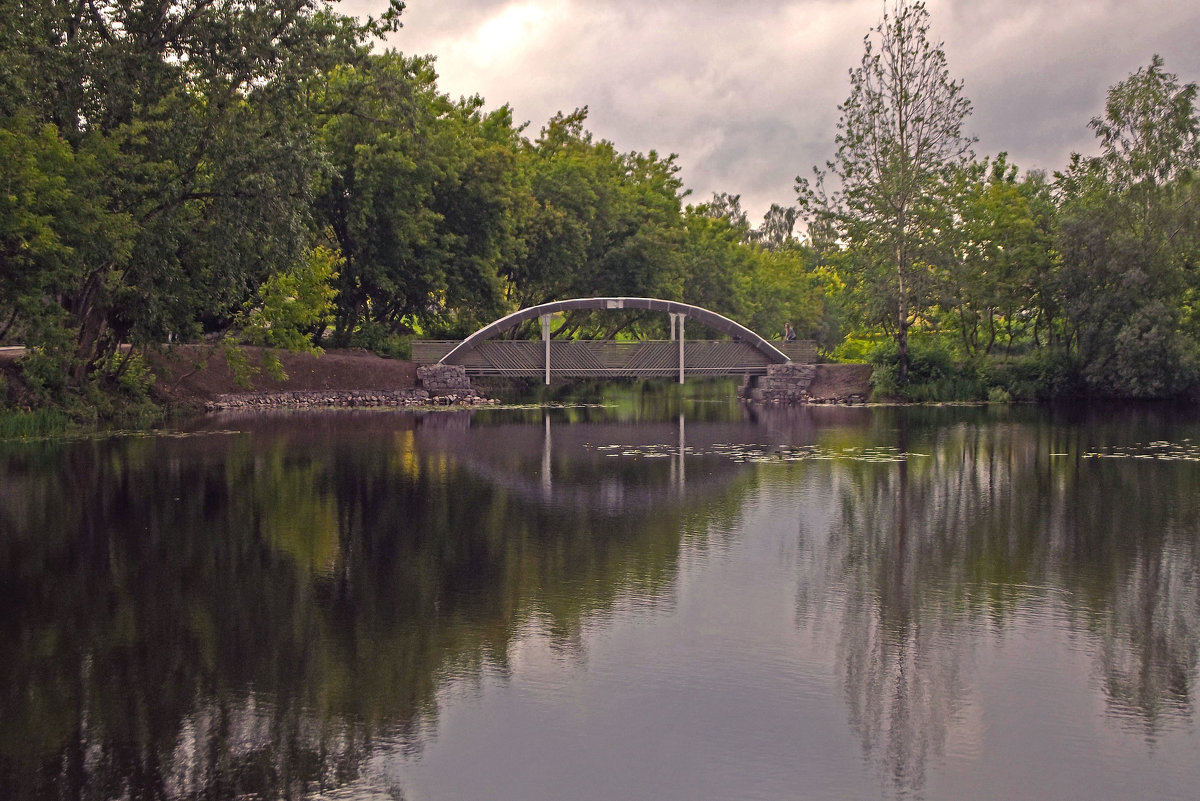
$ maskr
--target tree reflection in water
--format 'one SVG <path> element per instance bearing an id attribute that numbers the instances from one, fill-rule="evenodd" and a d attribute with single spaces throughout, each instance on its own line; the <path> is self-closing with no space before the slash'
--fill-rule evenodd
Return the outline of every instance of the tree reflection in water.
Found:
<path id="1" fill-rule="evenodd" d="M 1110 714 L 1154 740 L 1166 726 L 1189 725 L 1200 654 L 1200 492 L 1200 472 L 1195 464 L 1127 463 L 1081 458 L 1093 437 L 1121 437 L 1122 432 L 1032 424 L 965 423 L 953 426 L 920 427 L 912 411 L 897 413 L 888 427 L 899 450 L 911 454 L 903 463 L 888 465 L 842 462 L 834 472 L 830 489 L 840 495 L 842 514 L 817 556 L 824 565 L 824 579 L 802 587 L 798 607 L 801 627 L 838 633 L 836 651 L 851 725 L 867 754 L 901 793 L 920 793 L 930 760 L 943 755 L 949 736 L 972 736 L 969 710 L 975 690 L 967 679 L 981 631 L 1003 635 L 1019 611 L 1065 604 L 1062 611 L 1089 639 Z"/>
<path id="2" fill-rule="evenodd" d="M 719 495 L 695 508 L 674 504 L 541 505 L 464 467 L 460 444 L 470 418 L 456 414 L 362 417 L 348 430 L 334 413 L 257 420 L 252 435 L 105 441 L 24 449 L 4 463 L 6 505 L 0 561 L 5 608 L 0 636 L 11 645 L 0 658 L 0 718 L 21 725 L 0 727 L 0 798 L 92 798 L 299 797 L 352 782 L 373 750 L 418 750 L 436 725 L 438 688 L 446 681 L 505 673 L 512 639 L 534 619 L 565 653 L 578 648 L 584 619 L 602 613 L 624 594 L 664 599 L 670 596 L 687 515 L 733 513 L 738 504 Z M 530 450 L 510 438 L 497 441 L 491 455 L 518 476 L 543 464 L 541 440 Z M 558 464 L 560 484 L 591 481 L 595 466 Z M 654 467 L 664 484 L 675 476 L 667 463 Z"/>
<path id="3" fill-rule="evenodd" d="M 748 499 L 800 480 L 813 497 L 836 506 L 832 527 L 801 531 L 805 579 L 799 582 L 798 627 L 828 640 L 851 729 L 892 790 L 919 796 L 938 760 L 958 738 L 975 737 L 980 645 L 1016 629 L 1022 616 L 1047 610 L 1063 617 L 1091 655 L 1111 719 L 1152 741 L 1178 726 L 1191 726 L 1200 644 L 1200 464 L 1084 458 L 1096 444 L 1168 437 L 1148 421 L 1064 423 L 1042 413 L 929 410 L 755 410 L 748 424 L 719 417 L 608 427 L 603 411 L 563 411 L 564 425 L 550 425 L 540 411 L 497 415 L 484 427 L 465 415 L 358 415 L 350 428 L 338 413 L 259 417 L 248 434 L 25 445 L 0 452 L 0 639 L 0 798 L 98 798 L 302 797 L 318 790 L 353 786 L 379 752 L 419 753 L 436 730 L 443 688 L 508 675 L 513 644 L 535 625 L 567 659 L 578 659 L 591 626 L 632 596 L 651 614 L 673 609 L 681 559 L 705 553 L 707 532 L 732 529 Z M 712 445 L 754 439 L 769 463 L 772 444 L 823 443 L 822 459 L 800 466 L 740 464 Z M 890 446 L 910 455 L 900 463 L 825 456 L 862 445 Z M 615 459 L 593 445 L 662 444 L 654 459 Z M 381 794 L 399 797 L 399 787 L 374 784 Z"/>

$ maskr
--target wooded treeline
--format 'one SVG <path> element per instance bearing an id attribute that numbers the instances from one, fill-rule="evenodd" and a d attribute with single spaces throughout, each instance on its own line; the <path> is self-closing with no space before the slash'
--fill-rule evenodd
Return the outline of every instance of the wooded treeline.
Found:
<path id="1" fill-rule="evenodd" d="M 557 115 L 534 135 L 515 121 L 507 105 L 488 112 L 478 96 L 455 101 L 438 90 L 432 58 L 373 49 L 383 35 L 398 29 L 400 2 L 379 20 L 360 21 L 313 0 L 207 2 L 0 0 L 4 28 L 0 48 L 0 253 L 0 339 L 38 346 L 25 363 L 28 380 L 51 391 L 122 377 L 131 362 L 117 345 L 147 346 L 227 333 L 259 344 L 360 346 L 399 353 L 405 336 L 459 337 L 521 306 L 569 297 L 601 294 L 679 298 L 728 314 L 760 330 L 774 330 L 787 318 L 812 327 L 820 323 L 823 301 L 805 254 L 743 247 L 739 230 L 704 207 L 687 207 L 674 156 L 622 152 L 586 131 L 586 109 Z M 665 321 L 651 319 L 567 319 L 567 330 L 612 336 L 619 327 L 656 331 Z"/>
<path id="2" fill-rule="evenodd" d="M 841 303 L 850 327 L 865 335 L 884 333 L 889 343 L 872 351 L 876 389 L 910 398 L 1093 395 L 1133 397 L 1171 397 L 1196 385 L 1200 368 L 1200 217 L 1197 213 L 1200 130 L 1195 83 L 1182 84 L 1159 57 L 1110 89 L 1106 106 L 1089 124 L 1098 137 L 1098 157 L 1075 155 L 1061 172 L 1020 174 L 1003 153 L 978 160 L 963 128 L 972 108 L 961 83 L 951 77 L 942 45 L 930 40 L 930 16 L 922 3 L 897 2 L 865 39 L 862 63 L 850 73 L 850 94 L 840 109 L 835 157 L 810 180 L 798 179 L 799 202 L 811 221 L 810 232 L 824 264 L 846 283 Z M 919 335 L 910 351 L 909 334 Z"/>
<path id="3" fill-rule="evenodd" d="M 838 155 L 812 184 L 800 181 L 797 205 L 776 204 L 756 228 L 728 193 L 691 205 L 674 156 L 621 151 L 587 131 L 587 108 L 558 114 L 534 132 L 503 106 L 489 111 L 480 97 L 453 99 L 438 90 L 433 58 L 378 49 L 383 36 L 398 31 L 403 4 L 396 0 L 380 19 L 356 20 L 317 0 L 151 2 L 147 0 L 0 0 L 0 340 L 36 346 L 23 362 L 26 381 L 49 397 L 89 387 L 130 384 L 138 349 L 208 336 L 286 347 L 359 346 L 399 355 L 408 336 L 457 337 L 520 307 L 568 297 L 614 295 L 672 298 L 719 311 L 770 337 L 787 322 L 837 356 L 872 358 L 886 393 L 1039 396 L 1084 392 L 1143 397 L 1175 394 L 1195 384 L 1200 360 L 1195 172 L 1200 158 L 1194 84 L 1181 84 L 1157 58 L 1111 91 L 1105 114 L 1092 121 L 1102 155 L 1076 158 L 1059 174 L 1023 174 L 1002 155 L 978 160 L 961 130 L 971 106 L 929 38 L 924 6 L 900 4 L 868 37 L 837 134 Z M 593 315 L 562 319 L 558 336 L 659 335 L 665 318 Z M 887 60 L 904 51 L 921 67 L 908 94 L 877 85 Z"/>

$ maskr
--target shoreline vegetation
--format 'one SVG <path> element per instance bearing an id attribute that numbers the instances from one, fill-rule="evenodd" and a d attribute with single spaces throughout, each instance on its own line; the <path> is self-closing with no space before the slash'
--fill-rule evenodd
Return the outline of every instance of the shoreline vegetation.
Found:
<path id="1" fill-rule="evenodd" d="M 831 140 L 832 160 L 796 181 L 793 199 L 774 204 L 755 226 L 731 192 L 692 205 L 676 155 L 622 150 L 588 130 L 588 107 L 558 112 L 537 130 L 515 120 L 511 106 L 475 96 L 452 99 L 438 88 L 434 57 L 385 49 L 383 40 L 400 29 L 403 2 L 392 2 L 377 20 L 340 14 L 332 3 L 197 6 L 175 15 L 142 0 L 96 7 L 31 0 L 12 7 L 0 45 L 0 293 L 0 347 L 29 342 L 32 351 L 0 372 L 0 405 L 31 431 L 59 424 L 145 426 L 189 402 L 175 394 L 218 368 L 264 392 L 406 389 L 401 377 L 372 376 L 366 385 L 295 386 L 316 375 L 294 360 L 324 352 L 324 370 L 364 352 L 392 358 L 383 371 L 405 369 L 412 338 L 459 339 L 516 310 L 566 298 L 620 296 L 674 299 L 722 314 L 763 335 L 787 330 L 815 342 L 827 362 L 871 365 L 870 399 L 915 402 L 1200 399 L 1200 89 L 1170 72 L 1159 55 L 1110 88 L 1098 115 L 1079 124 L 1095 132 L 1095 154 L 1074 154 L 1058 172 L 1023 171 L 1003 153 L 976 155 L 967 86 L 954 78 L 924 3 L 897 0 L 868 32 Z M 667 339 L 669 320 L 661 314 L 576 310 L 553 316 L 550 335 L 560 339 Z M 185 370 L 164 372 L 160 343 L 188 343 L 206 353 Z M 538 320 L 509 332 L 513 338 L 539 339 Z"/>
<path id="2" fill-rule="evenodd" d="M 65 432 L 92 429 L 146 429 L 207 412 L 227 410 L 298 408 L 394 407 L 411 409 L 484 406 L 499 403 L 487 395 L 498 387 L 494 378 L 483 387 L 465 392 L 425 390 L 420 383 L 414 362 L 381 356 L 359 349 L 326 351 L 322 353 L 292 352 L 256 347 L 241 347 L 232 361 L 219 347 L 182 345 L 144 355 L 145 372 L 135 390 L 105 393 L 104 415 L 83 396 L 65 404 L 39 405 L 39 399 L 21 381 L 19 362 L 14 353 L 0 359 L 0 373 L 8 398 L 8 409 L 0 408 L 0 440 L 51 436 Z M 824 365 L 811 389 L 810 403 L 843 403 L 869 395 L 868 372 L 860 365 Z M 509 389 L 519 389 L 520 382 L 513 382 Z"/>
<path id="3" fill-rule="evenodd" d="M 232 361 L 218 346 L 181 345 L 146 354 L 144 372 L 136 391 L 103 392 L 104 405 L 97 407 L 82 396 L 65 404 L 42 404 L 21 382 L 19 363 L 12 353 L 0 359 L 0 378 L 9 403 L 0 409 L 0 441 L 49 438 L 88 432 L 155 429 L 211 412 L 298 408 L 321 409 L 389 407 L 417 410 L 452 407 L 471 408 L 498 404 L 495 378 L 469 393 L 432 395 L 420 387 L 415 363 L 355 349 L 297 353 L 253 346 L 240 348 Z M 887 364 L 822 363 L 803 401 L 788 401 L 795 405 L 849 404 L 860 405 L 948 405 L 1062 401 L 1064 397 L 1038 396 L 1029 389 L 1035 384 L 1012 381 L 1005 388 L 995 384 L 987 391 L 986 376 L 1000 376 L 1001 364 L 990 373 L 961 371 L 949 358 L 931 358 L 923 345 L 917 344 L 906 395 L 897 392 Z M 521 382 L 499 384 L 511 392 Z M 1196 395 L 1182 399 L 1200 403 Z M 1080 395 L 1073 400 L 1098 400 Z"/>

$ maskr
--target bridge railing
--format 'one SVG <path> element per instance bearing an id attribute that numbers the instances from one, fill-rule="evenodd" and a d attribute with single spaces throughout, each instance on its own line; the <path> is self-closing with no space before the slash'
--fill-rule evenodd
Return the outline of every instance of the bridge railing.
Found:
<path id="1" fill-rule="evenodd" d="M 461 340 L 413 340 L 411 344 L 413 361 L 420 365 L 435 364 L 461 342 Z"/>
<path id="2" fill-rule="evenodd" d="M 773 342 L 772 344 L 787 356 L 790 361 L 797 363 L 814 363 L 818 361 L 817 345 L 815 340 L 796 340 L 789 342 Z"/>
<path id="3" fill-rule="evenodd" d="M 551 375 L 559 377 L 671 377 L 678 374 L 678 342 L 655 340 L 634 341 L 552 340 L 550 344 Z M 545 342 L 537 340 L 488 340 L 456 359 L 470 374 L 485 375 L 539 376 L 545 373 Z M 727 340 L 684 340 L 684 373 L 691 375 L 728 375 L 765 373 L 768 362 L 765 356 L 741 343 Z M 412 343 L 413 360 L 420 364 L 431 364 L 439 361 L 457 345 L 457 341 L 419 340 Z M 790 343 L 779 343 L 778 347 L 794 361 L 811 362 L 816 360 L 815 342 L 797 341 Z"/>

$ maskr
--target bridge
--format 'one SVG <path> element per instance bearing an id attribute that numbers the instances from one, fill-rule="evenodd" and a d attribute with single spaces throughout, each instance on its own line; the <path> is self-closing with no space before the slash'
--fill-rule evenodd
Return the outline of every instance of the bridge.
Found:
<path id="1" fill-rule="evenodd" d="M 599 297 L 557 301 L 522 309 L 481 328 L 462 341 L 413 341 L 413 360 L 420 364 L 440 363 L 463 366 L 470 376 L 542 377 L 547 385 L 555 378 L 677 378 L 681 384 L 687 376 L 765 375 L 770 364 L 816 361 L 815 343 L 809 340 L 787 343 L 771 342 L 727 317 L 691 304 L 651 298 Z M 550 336 L 550 320 L 555 313 L 578 310 L 646 310 L 669 314 L 671 340 L 612 341 L 608 340 L 553 340 Z M 534 318 L 541 318 L 542 340 L 494 340 L 497 335 Z M 719 340 L 686 340 L 685 321 L 689 319 L 730 338 Z"/>

